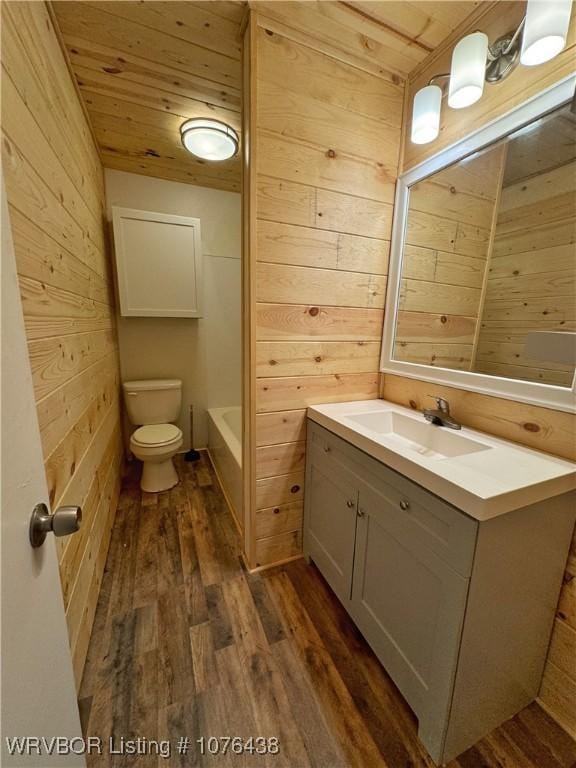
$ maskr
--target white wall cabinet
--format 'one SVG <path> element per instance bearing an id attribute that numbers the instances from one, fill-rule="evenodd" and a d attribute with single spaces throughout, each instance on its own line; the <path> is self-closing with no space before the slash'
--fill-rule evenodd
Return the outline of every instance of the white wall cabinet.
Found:
<path id="1" fill-rule="evenodd" d="M 538 693 L 575 515 L 572 494 L 566 494 L 480 523 L 325 429 L 309 419 L 305 502 L 304 553 L 314 561 L 357 625 L 419 719 L 419 737 L 436 763 L 442 764 L 452 759 L 533 700 Z"/>
<path id="2" fill-rule="evenodd" d="M 118 290 L 121 316 L 140 317 L 145 316 L 195 318 L 201 317 L 202 262 L 200 227 L 199 219 L 120 207 L 112 207 Z"/>

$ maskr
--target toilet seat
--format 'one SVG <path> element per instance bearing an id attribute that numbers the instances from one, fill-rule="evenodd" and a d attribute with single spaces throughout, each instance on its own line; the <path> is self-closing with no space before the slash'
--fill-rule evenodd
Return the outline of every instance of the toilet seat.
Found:
<path id="1" fill-rule="evenodd" d="M 131 439 L 136 444 L 144 447 L 161 446 L 180 440 L 182 437 L 182 432 L 178 427 L 172 424 L 154 424 L 140 427 L 134 432 Z"/>

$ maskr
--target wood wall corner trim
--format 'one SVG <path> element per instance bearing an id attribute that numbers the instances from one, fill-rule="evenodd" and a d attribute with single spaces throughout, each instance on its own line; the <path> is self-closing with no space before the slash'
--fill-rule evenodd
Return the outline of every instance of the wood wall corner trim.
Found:
<path id="1" fill-rule="evenodd" d="M 256 378 L 256 316 L 255 305 L 256 288 L 255 284 L 256 246 L 256 173 L 257 163 L 256 118 L 257 101 L 256 16 L 251 8 L 247 14 L 243 40 L 242 73 L 243 80 L 242 131 L 243 150 L 242 155 L 242 206 L 243 212 L 242 235 L 242 324 L 243 351 L 242 360 L 243 448 L 242 452 L 244 547 L 248 567 L 253 567 L 255 561 L 256 467 L 256 411 L 255 400 Z"/>

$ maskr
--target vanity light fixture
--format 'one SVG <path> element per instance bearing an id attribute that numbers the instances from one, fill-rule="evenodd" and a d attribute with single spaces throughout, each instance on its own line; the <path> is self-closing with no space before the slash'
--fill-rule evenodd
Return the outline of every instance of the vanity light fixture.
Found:
<path id="1" fill-rule="evenodd" d="M 506 77 L 518 63 L 528 66 L 534 66 L 552 59 L 564 49 L 570 21 L 572 0 L 528 0 L 526 14 L 515 31 L 507 34 L 490 44 L 487 35 L 479 31 L 471 33 L 458 42 L 453 51 L 450 73 L 436 75 L 414 95 L 411 137 L 412 143 L 423 144 L 433 141 L 439 133 L 442 94 L 447 90 L 449 107 L 456 109 L 467 107 L 479 100 L 483 92 L 484 82 L 497 83 Z M 443 89 L 434 82 L 443 80 Z"/>
<path id="2" fill-rule="evenodd" d="M 232 158 L 237 154 L 239 146 L 238 134 L 232 127 L 218 120 L 201 118 L 194 118 L 186 121 L 179 127 L 183 146 L 196 157 L 211 161 L 222 161 Z"/>

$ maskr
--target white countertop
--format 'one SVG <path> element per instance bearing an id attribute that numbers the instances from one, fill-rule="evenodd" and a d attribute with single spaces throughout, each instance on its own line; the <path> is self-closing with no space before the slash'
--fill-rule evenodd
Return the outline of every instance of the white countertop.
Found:
<path id="1" fill-rule="evenodd" d="M 464 427 L 457 431 L 430 425 L 430 429 L 437 429 L 467 438 L 483 445 L 486 449 L 458 456 L 444 457 L 423 455 L 394 437 L 357 423 L 351 419 L 361 414 L 368 414 L 364 421 L 369 424 L 371 413 L 390 412 L 424 422 L 423 414 L 383 400 L 370 400 L 309 406 L 307 412 L 309 418 L 476 519 L 482 521 L 563 493 L 576 489 L 576 464 Z"/>

